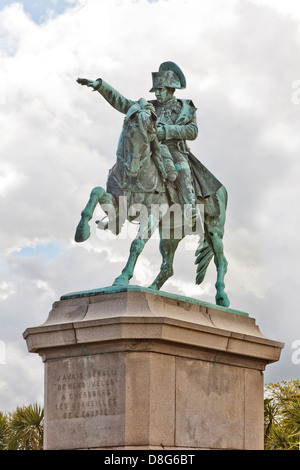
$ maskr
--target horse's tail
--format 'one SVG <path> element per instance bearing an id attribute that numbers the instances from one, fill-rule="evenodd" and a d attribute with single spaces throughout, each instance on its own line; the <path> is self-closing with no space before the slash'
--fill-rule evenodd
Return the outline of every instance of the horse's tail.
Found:
<path id="1" fill-rule="evenodd" d="M 212 249 L 207 242 L 208 241 L 204 241 L 203 244 L 198 247 L 195 253 L 196 258 L 195 263 L 197 265 L 196 274 L 196 284 L 198 285 L 202 283 L 204 279 L 208 266 L 210 262 L 213 257 L 213 253 Z"/>

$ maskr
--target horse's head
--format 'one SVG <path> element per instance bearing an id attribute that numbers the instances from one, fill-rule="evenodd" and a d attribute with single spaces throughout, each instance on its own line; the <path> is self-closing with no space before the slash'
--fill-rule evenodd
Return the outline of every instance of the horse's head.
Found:
<path id="1" fill-rule="evenodd" d="M 155 138 L 156 132 L 156 115 L 155 110 L 152 104 L 141 98 L 138 102 L 133 105 L 128 111 L 124 120 L 123 135 L 127 142 L 127 155 L 129 166 L 129 176 L 137 176 L 138 173 L 142 165 L 142 161 L 145 157 L 149 157 L 151 153 L 150 146 L 150 142 Z"/>

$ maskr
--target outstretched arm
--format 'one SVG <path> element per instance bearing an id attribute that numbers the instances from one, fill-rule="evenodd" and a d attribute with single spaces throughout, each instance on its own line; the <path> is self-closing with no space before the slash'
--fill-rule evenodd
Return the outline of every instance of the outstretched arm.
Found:
<path id="1" fill-rule="evenodd" d="M 94 81 L 83 78 L 78 78 L 77 81 L 79 84 L 94 88 L 93 91 L 98 91 L 106 100 L 112 106 L 121 113 L 126 114 L 128 110 L 135 102 L 126 98 L 120 93 L 100 78 Z"/>

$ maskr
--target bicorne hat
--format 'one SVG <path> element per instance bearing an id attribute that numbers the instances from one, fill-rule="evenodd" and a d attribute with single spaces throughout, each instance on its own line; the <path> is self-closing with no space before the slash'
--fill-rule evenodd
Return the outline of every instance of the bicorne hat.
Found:
<path id="1" fill-rule="evenodd" d="M 152 79 L 153 85 L 150 92 L 154 92 L 156 88 L 165 87 L 180 89 L 186 88 L 186 80 L 184 75 L 180 68 L 173 62 L 167 61 L 169 62 L 163 62 L 160 66 L 158 72 L 152 72 Z"/>

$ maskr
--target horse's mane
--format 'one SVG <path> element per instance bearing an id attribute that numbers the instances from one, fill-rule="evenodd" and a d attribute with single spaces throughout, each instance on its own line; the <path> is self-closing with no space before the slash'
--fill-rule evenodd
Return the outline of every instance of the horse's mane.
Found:
<path id="1" fill-rule="evenodd" d="M 157 128 L 156 124 L 157 118 L 156 112 L 154 106 L 143 98 L 138 100 L 139 109 L 138 112 L 138 124 L 145 141 L 149 141 L 153 160 L 159 171 L 163 179 L 165 180 L 167 175 L 163 163 L 161 155 L 161 148 L 156 134 Z"/>

